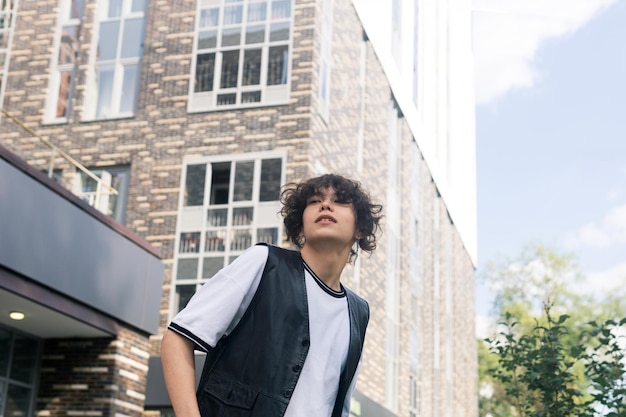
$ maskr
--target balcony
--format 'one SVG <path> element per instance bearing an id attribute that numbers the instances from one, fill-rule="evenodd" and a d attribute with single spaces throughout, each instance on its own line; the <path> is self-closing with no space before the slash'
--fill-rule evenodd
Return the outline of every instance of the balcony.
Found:
<path id="1" fill-rule="evenodd" d="M 85 195 L 78 196 L 42 171 L 52 174 L 57 171 L 26 163 L 17 154 L 0 145 L 0 323 L 42 338 L 78 338 L 116 336 L 120 324 L 126 324 L 148 334 L 157 333 L 164 266 L 156 249 L 133 232 L 90 204 L 97 205 L 114 193 L 94 175 L 99 185 L 89 200 Z M 45 154 L 58 163 L 69 164 L 82 172 L 82 168 L 66 154 L 44 143 L 40 152 L 29 151 L 29 160 L 44 159 L 31 156 Z M 24 312 L 24 319 L 17 322 L 7 316 L 10 311 Z M 34 140 L 38 147 L 42 141 Z"/>

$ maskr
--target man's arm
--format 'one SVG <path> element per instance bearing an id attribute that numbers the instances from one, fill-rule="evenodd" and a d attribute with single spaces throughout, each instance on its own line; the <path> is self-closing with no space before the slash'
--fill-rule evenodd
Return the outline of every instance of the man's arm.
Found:
<path id="1" fill-rule="evenodd" d="M 194 356 L 194 346 L 193 342 L 178 334 L 168 329 L 163 337 L 161 345 L 161 352 L 164 376 L 166 385 L 176 417 L 199 417 L 200 414 L 196 397 Z"/>

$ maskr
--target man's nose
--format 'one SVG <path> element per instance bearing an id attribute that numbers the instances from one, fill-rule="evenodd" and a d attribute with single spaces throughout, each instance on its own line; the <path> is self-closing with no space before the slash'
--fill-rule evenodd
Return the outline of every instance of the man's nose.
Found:
<path id="1" fill-rule="evenodd" d="M 321 210 L 326 210 L 333 211 L 332 203 L 330 199 L 324 199 L 323 201 L 322 199 Z"/>

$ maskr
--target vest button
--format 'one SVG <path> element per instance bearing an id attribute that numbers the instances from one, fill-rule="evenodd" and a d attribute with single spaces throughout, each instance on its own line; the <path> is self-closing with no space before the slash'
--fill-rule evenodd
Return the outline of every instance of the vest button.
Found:
<path id="1" fill-rule="evenodd" d="M 303 340 L 301 344 L 302 344 L 303 347 L 308 347 L 310 345 L 310 341 L 308 339 L 304 339 L 306 340 Z"/>
<path id="2" fill-rule="evenodd" d="M 292 367 L 293 372 L 298 373 L 301 369 L 302 368 L 301 365 L 297 364 Z"/>
<path id="3" fill-rule="evenodd" d="M 292 396 L 293 392 L 293 390 L 289 389 L 288 389 L 284 391 L 284 395 L 286 398 L 290 398 Z"/>

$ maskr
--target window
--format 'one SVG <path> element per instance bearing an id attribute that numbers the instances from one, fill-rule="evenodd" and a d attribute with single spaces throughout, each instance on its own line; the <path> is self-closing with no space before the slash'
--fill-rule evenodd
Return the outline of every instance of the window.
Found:
<path id="1" fill-rule="evenodd" d="M 140 64 L 143 53 L 143 41 L 144 37 L 146 0 L 105 0 L 100 2 L 98 13 L 98 38 L 95 53 L 95 67 L 89 81 L 91 86 L 86 107 L 85 119 L 102 119 L 133 116 L 135 112 L 140 80 Z"/>
<path id="2" fill-rule="evenodd" d="M 319 109 L 320 113 L 325 120 L 328 120 L 329 114 L 329 102 L 330 86 L 331 68 L 332 46 L 332 38 L 333 0 L 323 0 L 323 15 L 320 58 L 321 58 L 319 78 L 320 76 L 319 95 Z"/>
<path id="3" fill-rule="evenodd" d="M 124 224 L 128 197 L 128 193 L 130 174 L 130 166 L 115 166 L 104 169 L 91 168 L 90 172 L 94 174 L 102 180 L 100 187 L 96 180 L 81 171 L 77 173 L 74 188 L 74 193 L 85 200 L 91 205 L 107 215 L 113 218 L 119 223 Z M 110 186 L 117 191 L 117 194 L 109 192 L 105 185 Z"/>
<path id="4" fill-rule="evenodd" d="M 289 64 L 292 12 L 292 0 L 198 0 L 198 6 L 192 75 L 193 82 L 190 86 L 189 111 L 202 111 L 232 107 L 246 107 L 287 103 L 289 95 Z"/>
<path id="5" fill-rule="evenodd" d="M 232 261 L 247 248 L 259 242 L 280 244 L 282 220 L 279 214 L 281 206 L 279 201 L 280 187 L 283 182 L 284 155 L 271 153 L 259 156 L 243 155 L 226 159 L 199 159 L 189 160 L 184 163 L 182 184 L 184 189 L 181 197 L 177 227 L 175 259 L 175 288 L 172 305 L 173 314 L 183 308 L 199 286 Z"/>
<path id="6" fill-rule="evenodd" d="M 5 328 L 0 327 L 0 415 L 9 416 L 29 416 L 35 414 L 34 410 L 35 386 L 38 371 L 40 355 L 40 341 L 13 332 Z"/>
<path id="7" fill-rule="evenodd" d="M 48 100 L 47 119 L 52 122 L 66 122 L 70 114 L 74 88 L 74 84 L 77 66 L 77 59 L 80 48 L 81 31 L 85 5 L 85 0 L 61 0 L 60 9 L 60 16 L 58 34 L 58 45 L 57 52 L 53 59 Z"/>
<path id="8" fill-rule="evenodd" d="M 8 71 L 10 53 L 10 49 L 13 33 L 16 8 L 16 0 L 0 0 L 0 106 L 2 106 L 4 97 L 4 92 L 6 87 L 5 82 Z"/>

